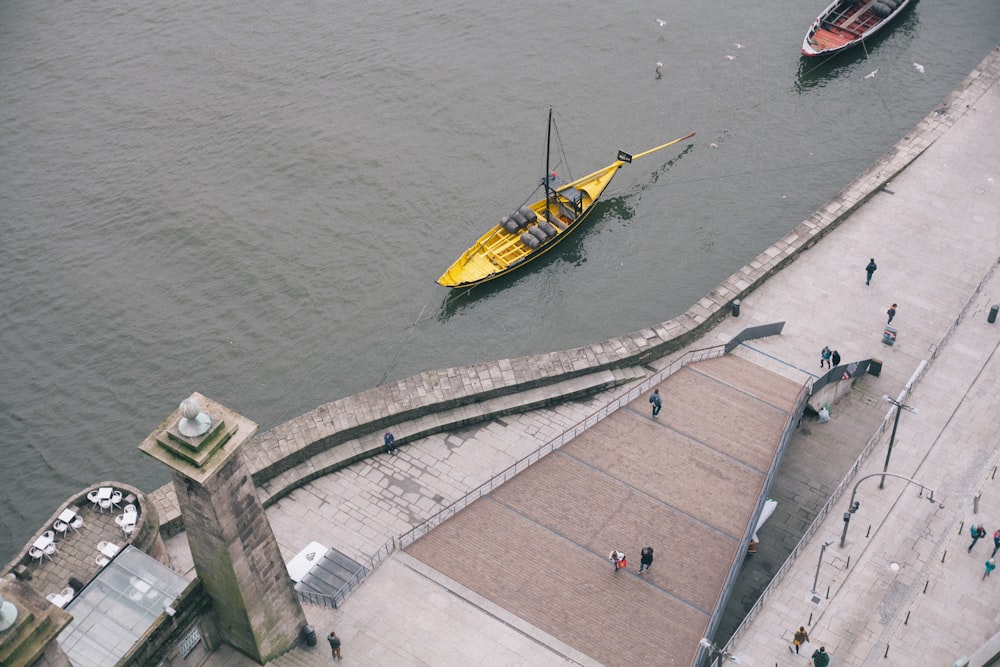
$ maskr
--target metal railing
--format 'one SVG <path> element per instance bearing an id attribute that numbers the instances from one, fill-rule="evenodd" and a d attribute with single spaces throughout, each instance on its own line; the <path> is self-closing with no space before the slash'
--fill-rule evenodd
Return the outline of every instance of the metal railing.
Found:
<path id="1" fill-rule="evenodd" d="M 397 549 L 397 542 L 395 538 L 391 538 L 371 557 L 367 561 L 366 565 L 347 581 L 333 594 L 326 594 L 295 590 L 299 599 L 305 603 L 337 609 L 343 602 L 349 593 L 359 585 L 385 560 Z"/>
<path id="2" fill-rule="evenodd" d="M 829 513 L 835 503 L 839 500 L 866 460 L 887 430 L 897 408 L 891 407 L 887 412 L 882 422 L 841 482 L 814 519 L 788 557 L 772 578 L 768 585 L 728 641 L 724 650 L 731 651 L 734 643 L 742 634 L 790 568 Z M 930 360 L 935 359 L 963 319 L 987 281 L 993 276 L 1000 262 L 992 266 L 962 307 L 959 313 L 936 345 L 931 349 Z M 905 400 L 926 373 L 931 364 L 921 363 L 901 392 L 899 401 Z"/>
<path id="3" fill-rule="evenodd" d="M 578 422 L 556 437 L 494 476 L 478 487 L 398 538 L 398 547 L 402 549 L 420 538 L 467 506 L 491 492 L 552 452 L 558 449 L 615 412 L 635 400 L 652 387 L 679 370 L 686 364 L 726 355 L 726 345 L 718 345 L 713 347 L 690 351 L 675 360 L 668 366 L 616 398 L 583 420 Z"/>
<path id="4" fill-rule="evenodd" d="M 749 543 L 755 531 L 754 527 L 767 499 L 766 490 L 769 489 L 780 467 L 781 459 L 799 423 L 807 402 L 812 393 L 811 383 L 802 384 L 786 418 L 782 433 L 782 437 L 777 449 L 778 453 L 769 470 L 763 486 L 765 492 L 760 494 L 745 535 L 741 541 L 735 557 L 723 586 L 724 596 L 711 619 L 706 635 L 713 636 L 721 620 L 734 583 L 742 570 L 742 563 L 746 556 Z M 710 652 L 710 647 L 703 645 L 695 664 L 701 664 Z"/>
<path id="5" fill-rule="evenodd" d="M 338 608 L 350 592 L 359 585 L 390 555 L 397 549 L 403 549 L 472 503 L 491 492 L 550 453 L 558 449 L 621 408 L 631 403 L 652 387 L 690 363 L 716 358 L 727 354 L 736 344 L 730 343 L 689 351 L 673 361 L 666 367 L 624 393 L 513 464 L 461 498 L 397 538 L 390 539 L 368 560 L 368 564 L 332 595 L 297 591 L 299 599 L 306 603 L 334 608 Z M 778 323 L 744 330 L 734 340 L 741 341 L 779 334 L 784 323 Z"/>

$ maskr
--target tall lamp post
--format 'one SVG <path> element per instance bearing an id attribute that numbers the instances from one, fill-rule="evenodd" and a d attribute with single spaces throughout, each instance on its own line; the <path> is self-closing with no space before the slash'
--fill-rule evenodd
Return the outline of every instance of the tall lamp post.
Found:
<path id="1" fill-rule="evenodd" d="M 879 485 L 879 489 L 884 489 L 885 474 L 888 468 L 895 437 L 899 422 L 901 411 L 906 410 L 912 413 L 916 413 L 919 411 L 915 407 L 903 404 L 900 400 L 891 398 L 890 396 L 883 394 L 882 400 L 896 406 L 896 411 L 895 418 L 891 434 L 886 458 L 881 479 Z"/>
<path id="2" fill-rule="evenodd" d="M 863 481 L 881 475 L 879 473 L 873 473 L 860 478 L 854 486 L 848 511 L 844 513 L 844 529 L 841 537 L 840 546 L 844 546 L 851 515 L 859 509 L 860 503 L 856 499 L 858 487 Z M 927 487 L 913 479 L 893 473 L 881 473 L 882 475 L 886 475 L 900 479 L 920 487 L 920 498 L 925 490 L 929 491 L 928 501 L 932 503 L 937 503 L 939 508 L 944 509 L 944 504 L 934 498 L 934 490 Z"/>

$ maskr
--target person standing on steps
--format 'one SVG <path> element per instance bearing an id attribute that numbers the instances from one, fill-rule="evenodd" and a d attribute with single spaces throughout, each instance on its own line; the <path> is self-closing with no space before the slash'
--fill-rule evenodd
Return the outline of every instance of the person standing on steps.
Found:
<path id="1" fill-rule="evenodd" d="M 877 269 L 877 266 L 873 257 L 870 261 L 866 267 L 866 275 L 867 273 L 866 285 L 869 285 L 874 273 Z"/>
<path id="2" fill-rule="evenodd" d="M 892 321 L 896 313 L 897 304 L 893 303 L 889 309 L 887 310 L 888 320 L 887 324 L 891 324 Z"/>
<path id="3" fill-rule="evenodd" d="M 658 415 L 662 407 L 662 400 L 657 387 L 649 398 L 649 403 L 652 404 L 652 416 L 655 417 Z"/>
<path id="4" fill-rule="evenodd" d="M 838 351 L 834 350 L 832 353 L 832 367 L 836 367 L 840 365 L 841 357 Z"/>
<path id="5" fill-rule="evenodd" d="M 641 574 L 645 568 L 646 572 L 649 570 L 653 561 L 653 547 L 644 547 L 641 551 L 640 565 L 639 572 Z"/>
<path id="6" fill-rule="evenodd" d="M 341 640 L 337 636 L 335 632 L 331 630 L 328 640 L 332 650 L 333 659 L 338 661 L 342 659 L 341 650 Z"/>
<path id="7" fill-rule="evenodd" d="M 384 443 L 386 447 L 387 452 L 394 455 L 396 452 L 395 442 L 395 438 L 392 433 L 387 431 L 384 435 Z"/>
<path id="8" fill-rule="evenodd" d="M 825 647 L 821 647 L 812 654 L 810 663 L 809 664 L 815 667 L 826 667 L 829 665 L 830 657 L 826 652 Z"/>
<path id="9" fill-rule="evenodd" d="M 809 641 L 809 637 L 807 632 L 803 626 L 799 626 L 801 627 L 794 633 L 793 642 L 795 649 L 795 653 L 798 654 L 801 645 Z"/>

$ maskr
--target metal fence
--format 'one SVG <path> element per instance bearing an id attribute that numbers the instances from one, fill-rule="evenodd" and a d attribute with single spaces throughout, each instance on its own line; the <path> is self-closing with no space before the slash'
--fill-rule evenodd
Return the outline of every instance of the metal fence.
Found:
<path id="1" fill-rule="evenodd" d="M 333 594 L 325 594 L 302 591 L 296 591 L 300 600 L 310 604 L 332 608 L 337 608 L 341 605 L 348 595 L 352 591 L 359 585 L 385 560 L 397 549 L 397 542 L 396 538 L 391 538 L 371 557 L 367 561 L 365 566 L 346 582 Z"/>
<path id="2" fill-rule="evenodd" d="M 897 409 L 894 405 L 887 412 L 882 422 L 848 472 L 803 535 L 786 560 L 773 577 L 754 605 L 726 644 L 725 651 L 730 653 L 734 643 L 743 633 L 800 554 L 829 513 L 833 506 L 840 498 L 856 476 L 862 465 L 885 433 L 893 419 Z M 986 282 L 992 277 L 1000 263 L 995 263 L 981 281 L 937 344 L 933 346 L 929 360 L 935 359 L 970 309 L 976 296 L 981 292 Z M 904 402 L 915 386 L 923 377 L 929 367 L 928 361 L 922 361 L 897 398 L 897 402 Z"/>
<path id="3" fill-rule="evenodd" d="M 555 438 L 493 477 L 454 503 L 450 505 L 398 538 L 398 545 L 401 550 L 420 538 L 467 506 L 491 492 L 552 452 L 558 449 L 615 412 L 635 400 L 653 386 L 682 368 L 686 364 L 722 356 L 727 352 L 724 344 L 688 352 L 674 361 L 667 367 L 626 392 L 583 420 L 575 424 Z"/>
<path id="4" fill-rule="evenodd" d="M 375 568 L 397 549 L 403 549 L 472 503 L 491 492 L 550 453 L 558 449 L 615 412 L 638 398 L 648 390 L 688 364 L 723 356 L 742 341 L 779 334 L 784 322 L 745 329 L 729 343 L 690 351 L 671 362 L 668 366 L 616 398 L 583 420 L 575 424 L 555 438 L 513 464 L 455 502 L 404 534 L 385 543 L 374 556 L 369 559 L 367 565 L 332 595 L 297 591 L 300 600 L 310 604 L 337 608 L 351 591 L 373 572 Z"/>
<path id="5" fill-rule="evenodd" d="M 755 523 L 760 515 L 767 498 L 766 493 L 777 475 L 784 452 L 800 422 L 806 404 L 812 392 L 812 385 L 808 383 L 801 387 L 792 405 L 783 428 L 781 441 L 777 449 L 778 453 L 766 477 L 763 487 L 765 492 L 761 494 L 751 515 L 752 519 L 738 549 L 723 588 L 724 593 L 707 629 L 706 636 L 713 636 L 723 615 L 733 584 L 742 570 L 742 564 L 754 532 Z M 710 656 L 710 648 L 703 645 L 694 664 L 704 664 Z"/>

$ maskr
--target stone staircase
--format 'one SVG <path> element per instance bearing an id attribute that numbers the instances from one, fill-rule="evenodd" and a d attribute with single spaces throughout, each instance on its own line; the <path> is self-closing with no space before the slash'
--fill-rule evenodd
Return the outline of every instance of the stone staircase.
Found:
<path id="1" fill-rule="evenodd" d="M 475 403 L 431 412 L 394 424 L 389 428 L 395 436 L 396 447 L 431 435 L 516 413 L 542 408 L 553 403 L 580 398 L 643 379 L 647 374 L 641 367 L 629 367 L 586 374 L 552 384 L 492 398 L 487 398 Z M 345 441 L 313 454 L 283 470 L 273 466 L 265 470 L 255 471 L 254 478 L 264 506 L 270 506 L 292 491 L 318 478 L 365 458 L 384 452 L 383 429 L 375 430 L 373 425 L 373 432 Z"/>

